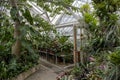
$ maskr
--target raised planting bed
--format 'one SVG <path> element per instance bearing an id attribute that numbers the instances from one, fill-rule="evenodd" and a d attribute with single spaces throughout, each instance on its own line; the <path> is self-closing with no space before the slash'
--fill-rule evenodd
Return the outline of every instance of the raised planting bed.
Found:
<path id="1" fill-rule="evenodd" d="M 71 61 L 70 59 L 71 63 L 72 61 L 71 62 L 73 55 L 72 53 L 70 54 L 64 54 L 60 53 L 56 54 L 58 53 L 53 53 L 42 51 L 39 50 L 39 53 L 41 57 L 42 58 L 47 60 L 50 61 L 50 59 L 53 59 L 56 65 L 59 61 L 62 61 L 65 65 L 68 60 L 66 59 L 71 57 Z"/>
<path id="2" fill-rule="evenodd" d="M 34 67 L 20 74 L 16 77 L 15 77 L 10 80 L 24 80 L 29 76 L 34 73 L 40 69 L 40 64 L 39 64 Z"/>

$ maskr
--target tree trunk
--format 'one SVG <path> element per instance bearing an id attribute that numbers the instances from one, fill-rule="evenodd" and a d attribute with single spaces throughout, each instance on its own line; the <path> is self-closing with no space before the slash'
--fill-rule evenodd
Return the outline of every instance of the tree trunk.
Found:
<path id="1" fill-rule="evenodd" d="M 19 56 L 21 51 L 21 43 L 20 34 L 21 36 L 20 29 L 20 23 L 19 19 L 15 19 L 14 22 L 14 37 L 16 41 L 15 42 L 12 47 L 12 54 L 16 54 L 14 55 Z M 17 0 L 10 0 L 10 2 L 11 6 L 15 8 L 15 9 L 18 9 L 17 3 Z M 19 11 L 18 13 L 18 10 L 16 12 L 16 16 L 15 14 L 16 18 L 18 18 L 20 17 Z"/>
<path id="2" fill-rule="evenodd" d="M 12 47 L 12 54 L 16 54 L 14 55 L 19 56 L 21 51 L 21 45 L 20 32 L 19 26 L 20 27 L 19 21 L 18 23 L 16 20 L 14 30 L 14 37 L 16 40 Z"/>

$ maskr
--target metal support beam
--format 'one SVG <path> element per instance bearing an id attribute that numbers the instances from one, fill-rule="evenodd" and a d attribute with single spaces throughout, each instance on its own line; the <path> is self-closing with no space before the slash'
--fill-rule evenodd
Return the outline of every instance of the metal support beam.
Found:
<path id="1" fill-rule="evenodd" d="M 74 22 L 66 23 L 64 24 L 56 25 L 55 24 L 56 28 L 60 28 L 69 27 L 73 27 L 73 25 L 78 25 L 80 23 L 76 21 Z"/>
<path id="2" fill-rule="evenodd" d="M 73 27 L 74 35 L 74 48 L 73 55 L 74 53 L 73 57 L 74 55 L 73 59 L 74 57 L 73 61 L 74 59 L 74 63 L 76 66 L 78 61 L 77 54 L 77 35 L 76 37 L 77 31 L 76 26 Z"/>

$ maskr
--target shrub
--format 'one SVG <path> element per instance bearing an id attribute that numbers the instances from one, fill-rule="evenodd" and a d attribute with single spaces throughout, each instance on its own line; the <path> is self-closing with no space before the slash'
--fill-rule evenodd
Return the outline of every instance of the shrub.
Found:
<path id="1" fill-rule="evenodd" d="M 3 53 L 5 54 L 0 54 L 0 62 L 1 60 L 0 67 L 0 80 L 6 80 L 16 76 L 25 71 L 29 69 L 38 63 L 38 57 L 40 57 L 36 54 L 31 54 L 29 53 L 20 55 L 20 57 L 19 58 L 15 58 L 17 57 L 13 55 L 8 53 Z"/>

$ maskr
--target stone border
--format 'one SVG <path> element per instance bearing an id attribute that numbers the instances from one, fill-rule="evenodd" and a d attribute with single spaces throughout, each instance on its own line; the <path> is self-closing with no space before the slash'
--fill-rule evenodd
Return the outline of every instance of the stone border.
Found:
<path id="1" fill-rule="evenodd" d="M 39 64 L 34 67 L 20 74 L 16 77 L 15 77 L 10 80 L 24 80 L 25 79 L 32 74 L 39 70 L 41 65 Z"/>

